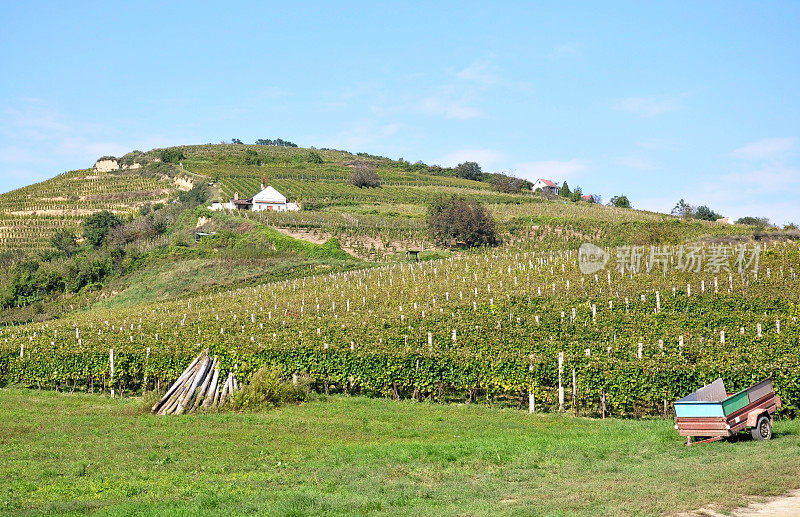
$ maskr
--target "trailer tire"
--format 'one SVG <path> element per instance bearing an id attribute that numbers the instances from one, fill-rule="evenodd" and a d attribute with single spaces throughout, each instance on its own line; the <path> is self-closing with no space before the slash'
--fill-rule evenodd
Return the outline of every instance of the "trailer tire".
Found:
<path id="1" fill-rule="evenodd" d="M 756 425 L 751 430 L 751 434 L 754 440 L 762 441 L 771 439 L 772 435 L 772 419 L 767 415 L 765 414 L 758 417 Z"/>

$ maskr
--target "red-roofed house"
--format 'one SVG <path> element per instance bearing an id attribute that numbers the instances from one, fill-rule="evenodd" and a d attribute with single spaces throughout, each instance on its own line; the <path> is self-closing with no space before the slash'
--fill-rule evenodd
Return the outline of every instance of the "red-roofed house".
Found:
<path id="1" fill-rule="evenodd" d="M 550 180 L 546 179 L 539 178 L 532 186 L 533 191 L 539 190 L 557 195 L 559 192 L 559 188 L 557 184 Z"/>

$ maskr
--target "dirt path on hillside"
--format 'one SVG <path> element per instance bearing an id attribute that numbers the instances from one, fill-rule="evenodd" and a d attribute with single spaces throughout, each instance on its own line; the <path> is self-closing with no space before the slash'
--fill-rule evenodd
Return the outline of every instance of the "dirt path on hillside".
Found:
<path id="1" fill-rule="evenodd" d="M 800 490 L 795 490 L 783 496 L 770 499 L 765 502 L 753 503 L 746 507 L 734 509 L 729 513 L 724 513 L 708 508 L 702 508 L 692 512 L 679 514 L 675 517 L 731 517 L 795 517 L 800 516 Z"/>

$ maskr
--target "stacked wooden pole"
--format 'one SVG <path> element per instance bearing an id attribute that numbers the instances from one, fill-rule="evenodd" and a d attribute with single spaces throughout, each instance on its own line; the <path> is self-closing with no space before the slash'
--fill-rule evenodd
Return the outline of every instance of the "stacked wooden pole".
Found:
<path id="1" fill-rule="evenodd" d="M 200 408 L 206 408 L 222 406 L 238 387 L 236 380 L 232 372 L 229 372 L 226 380 L 222 386 L 219 385 L 219 362 L 216 356 L 211 359 L 208 348 L 198 355 L 158 402 L 152 407 L 152 413 L 161 415 L 172 414 L 178 415 L 195 411 Z"/>

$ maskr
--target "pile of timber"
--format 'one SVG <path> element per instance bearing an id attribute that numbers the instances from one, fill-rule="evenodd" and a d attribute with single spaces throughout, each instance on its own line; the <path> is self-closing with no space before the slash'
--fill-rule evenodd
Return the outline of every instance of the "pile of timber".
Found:
<path id="1" fill-rule="evenodd" d="M 211 359 L 208 348 L 197 356 L 161 399 L 152 407 L 152 413 L 160 415 L 189 413 L 204 408 L 218 407 L 223 405 L 234 391 L 239 388 L 234 374 L 230 371 L 224 383 L 219 384 L 219 362 L 216 356 Z"/>

